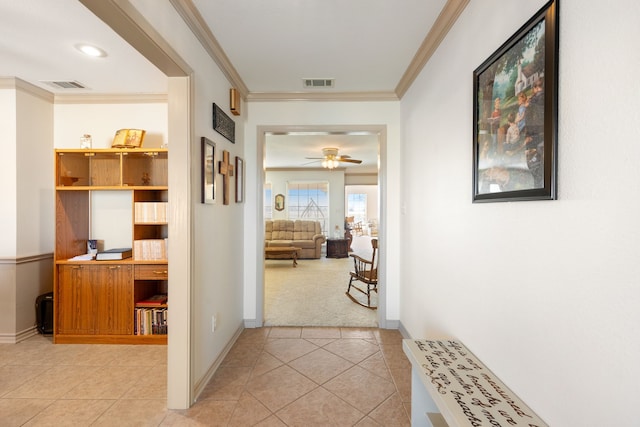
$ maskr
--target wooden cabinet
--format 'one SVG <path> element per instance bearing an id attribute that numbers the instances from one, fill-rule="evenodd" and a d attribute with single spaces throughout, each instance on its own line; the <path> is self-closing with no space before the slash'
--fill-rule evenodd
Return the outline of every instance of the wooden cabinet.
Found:
<path id="1" fill-rule="evenodd" d="M 158 293 L 166 294 L 168 286 L 168 267 L 167 252 L 168 226 L 166 214 L 168 199 L 168 182 L 167 177 L 168 153 L 166 149 L 119 149 L 89 150 L 64 149 L 55 151 L 56 219 L 54 290 L 54 343 L 143 343 L 162 344 L 167 342 L 166 333 L 140 336 L 136 334 L 136 303 Z M 97 215 L 91 201 L 100 195 L 115 192 L 126 195 L 130 201 L 131 219 L 126 225 L 113 220 L 113 227 L 123 227 L 131 233 L 130 244 L 134 257 L 116 261 L 77 260 L 73 258 L 87 253 L 87 240 L 91 238 L 92 215 Z"/>
<path id="2" fill-rule="evenodd" d="M 59 311 L 58 322 L 58 333 L 76 335 L 108 335 L 131 334 L 133 330 L 133 300 L 132 289 L 133 269 L 131 264 L 110 264 L 105 265 L 77 264 L 60 265 L 58 272 L 58 294 L 59 302 L 57 306 Z"/>
<path id="3" fill-rule="evenodd" d="M 349 239 L 327 239 L 326 256 L 328 258 L 344 258 L 348 257 Z"/>

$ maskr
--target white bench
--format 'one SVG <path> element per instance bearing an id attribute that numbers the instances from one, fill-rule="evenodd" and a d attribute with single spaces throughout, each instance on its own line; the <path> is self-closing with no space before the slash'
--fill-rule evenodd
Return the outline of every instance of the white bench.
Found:
<path id="1" fill-rule="evenodd" d="M 460 342 L 452 340 L 403 340 L 403 349 L 412 364 L 412 385 L 411 418 L 413 427 L 463 427 L 508 426 L 549 427 L 546 423 L 541 419 L 509 389 Z"/>

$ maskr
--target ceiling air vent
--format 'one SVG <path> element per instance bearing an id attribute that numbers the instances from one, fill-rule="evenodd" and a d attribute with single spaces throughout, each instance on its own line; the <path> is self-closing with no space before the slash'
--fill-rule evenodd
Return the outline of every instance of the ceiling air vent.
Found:
<path id="1" fill-rule="evenodd" d="M 304 88 L 333 88 L 334 86 L 334 79 L 303 79 L 303 84 Z"/>
<path id="2" fill-rule="evenodd" d="M 86 89 L 86 86 L 76 81 L 45 81 L 42 83 L 45 83 L 55 88 L 60 89 Z"/>

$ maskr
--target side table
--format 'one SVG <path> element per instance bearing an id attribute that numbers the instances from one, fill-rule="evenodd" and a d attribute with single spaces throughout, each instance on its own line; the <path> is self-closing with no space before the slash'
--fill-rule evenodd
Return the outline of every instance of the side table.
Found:
<path id="1" fill-rule="evenodd" d="M 349 240 L 342 238 L 328 238 L 327 241 L 327 249 L 326 258 L 347 258 L 348 256 Z"/>

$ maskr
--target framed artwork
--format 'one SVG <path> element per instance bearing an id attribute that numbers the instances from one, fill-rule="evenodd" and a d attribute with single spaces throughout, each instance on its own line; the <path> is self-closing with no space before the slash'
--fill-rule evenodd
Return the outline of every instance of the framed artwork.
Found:
<path id="1" fill-rule="evenodd" d="M 202 160 L 201 171 L 201 203 L 210 204 L 215 202 L 216 189 L 215 186 L 215 143 L 205 137 L 201 137 L 201 154 Z"/>
<path id="2" fill-rule="evenodd" d="M 235 122 L 227 115 L 224 112 L 219 106 L 214 103 L 213 106 L 213 129 L 219 133 L 231 142 L 235 144 Z"/>
<path id="3" fill-rule="evenodd" d="M 275 197 L 275 202 L 274 206 L 277 211 L 283 211 L 285 206 L 285 196 L 282 194 L 277 194 Z"/>
<path id="4" fill-rule="evenodd" d="M 236 156 L 235 161 L 235 167 L 236 193 L 235 195 L 236 203 L 242 203 L 244 200 L 244 162 L 242 158 Z"/>
<path id="5" fill-rule="evenodd" d="M 555 200 L 557 196 L 557 139 L 558 21 L 557 0 L 549 2 L 541 9 L 482 64 L 473 73 L 474 106 L 473 153 L 473 202 L 521 201 L 528 200 Z"/>

